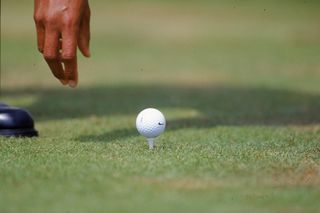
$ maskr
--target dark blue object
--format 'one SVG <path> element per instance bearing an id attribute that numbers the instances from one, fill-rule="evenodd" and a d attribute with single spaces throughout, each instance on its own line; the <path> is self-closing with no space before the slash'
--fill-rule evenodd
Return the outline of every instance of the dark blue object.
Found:
<path id="1" fill-rule="evenodd" d="M 23 109 L 8 106 L 8 105 L 0 103 L 0 135 L 2 136 L 23 137 L 31 137 L 38 136 L 38 132 L 35 130 L 34 126 L 34 122 L 29 112 Z"/>

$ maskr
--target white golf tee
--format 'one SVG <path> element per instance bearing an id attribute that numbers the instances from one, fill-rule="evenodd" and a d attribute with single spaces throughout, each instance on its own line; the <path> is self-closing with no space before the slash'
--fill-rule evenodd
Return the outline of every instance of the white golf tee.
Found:
<path id="1" fill-rule="evenodd" d="M 153 149 L 154 147 L 154 138 L 147 138 L 148 143 L 149 147 L 149 149 Z"/>

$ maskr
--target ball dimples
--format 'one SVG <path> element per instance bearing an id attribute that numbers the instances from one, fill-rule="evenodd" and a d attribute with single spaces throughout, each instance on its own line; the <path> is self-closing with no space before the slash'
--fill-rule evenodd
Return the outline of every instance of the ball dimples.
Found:
<path id="1" fill-rule="evenodd" d="M 148 138 L 154 138 L 158 136 L 165 130 L 166 122 L 164 115 L 158 110 L 153 108 L 147 108 L 140 112 L 137 117 L 136 122 L 136 126 L 139 133 L 144 136 Z"/>

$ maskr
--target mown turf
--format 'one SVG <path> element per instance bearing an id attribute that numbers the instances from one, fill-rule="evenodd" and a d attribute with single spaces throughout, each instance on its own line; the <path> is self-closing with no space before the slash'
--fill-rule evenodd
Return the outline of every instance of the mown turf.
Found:
<path id="1" fill-rule="evenodd" d="M 36 51 L 35 33 L 32 18 L 32 5 L 27 1 L 3 0 L 1 6 L 1 101 L 28 109 L 34 116 L 41 137 L 32 139 L 16 139 L 0 138 L 0 212 L 213 212 L 319 212 L 320 186 L 320 37 L 319 22 L 320 18 L 318 1 L 163 1 L 92 1 L 92 58 L 88 60 L 80 58 L 80 86 L 74 90 L 60 86 L 52 77 L 41 57 Z M 140 110 L 150 106 L 158 108 L 166 115 L 168 122 L 167 131 L 157 139 L 157 149 L 150 151 L 144 139 L 135 130 L 135 117 Z"/>

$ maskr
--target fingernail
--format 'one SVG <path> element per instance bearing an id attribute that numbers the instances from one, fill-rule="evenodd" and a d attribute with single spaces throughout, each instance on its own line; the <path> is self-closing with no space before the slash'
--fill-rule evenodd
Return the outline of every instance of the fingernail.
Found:
<path id="1" fill-rule="evenodd" d="M 59 79 L 60 81 L 63 85 L 67 85 L 68 83 L 68 81 L 63 79 Z"/>
<path id="2" fill-rule="evenodd" d="M 86 57 L 90 57 L 91 55 L 90 51 L 89 49 L 86 55 Z"/>
<path id="3" fill-rule="evenodd" d="M 75 81 L 72 80 L 71 79 L 68 83 L 70 87 L 74 88 L 78 85 L 77 84 Z"/>

